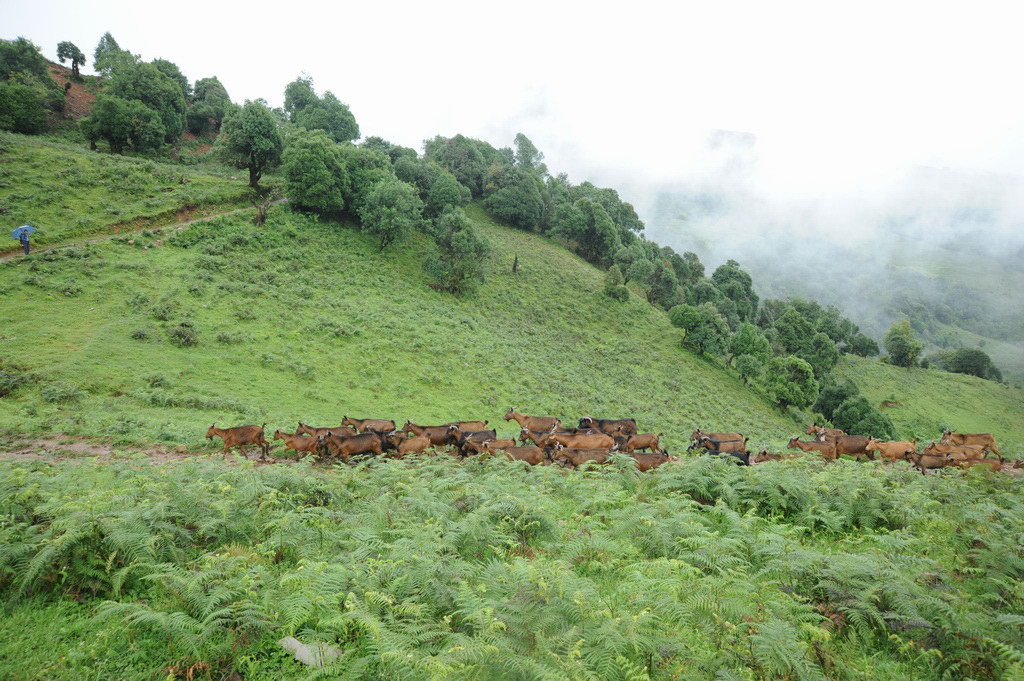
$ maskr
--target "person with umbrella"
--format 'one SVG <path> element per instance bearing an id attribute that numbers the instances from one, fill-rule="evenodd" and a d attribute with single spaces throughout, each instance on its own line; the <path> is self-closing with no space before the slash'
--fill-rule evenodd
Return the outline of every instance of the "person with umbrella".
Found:
<path id="1" fill-rule="evenodd" d="M 37 230 L 36 228 L 30 225 L 22 225 L 12 231 L 11 236 L 14 238 L 19 239 L 23 247 L 24 255 L 29 255 L 30 251 L 30 246 L 29 235 Z"/>

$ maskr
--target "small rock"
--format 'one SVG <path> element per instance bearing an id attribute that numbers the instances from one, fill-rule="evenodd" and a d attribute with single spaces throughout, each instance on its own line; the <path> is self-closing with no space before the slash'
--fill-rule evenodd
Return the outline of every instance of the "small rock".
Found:
<path id="1" fill-rule="evenodd" d="M 182 444 L 180 444 L 175 446 L 174 451 L 177 453 L 184 453 L 187 451 L 187 447 Z"/>
<path id="2" fill-rule="evenodd" d="M 309 646 L 292 637 L 286 637 L 278 641 L 283 648 L 293 653 L 298 661 L 309 666 L 318 667 L 323 667 L 325 663 L 331 662 L 341 655 L 341 649 L 323 644 L 316 644 Z"/>

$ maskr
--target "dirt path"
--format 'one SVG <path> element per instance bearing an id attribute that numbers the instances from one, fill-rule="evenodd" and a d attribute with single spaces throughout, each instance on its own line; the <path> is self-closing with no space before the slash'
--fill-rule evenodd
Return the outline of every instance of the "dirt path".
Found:
<path id="1" fill-rule="evenodd" d="M 55 250 L 61 248 L 105 241 L 118 237 L 143 231 L 162 232 L 169 228 L 174 228 L 179 231 L 192 224 L 230 215 L 256 210 L 251 206 L 246 206 L 216 213 L 205 215 L 201 217 L 188 219 L 194 212 L 182 210 L 176 212 L 175 217 L 180 216 L 187 219 L 173 219 L 160 225 L 143 224 L 134 228 L 118 230 L 97 236 L 72 239 L 38 249 L 33 248 L 30 256 Z M 11 261 L 17 258 L 24 257 L 19 246 L 17 250 L 4 253 L 0 253 L 0 263 Z M 287 198 L 274 201 L 272 205 L 276 205 L 287 202 Z"/>
<path id="2" fill-rule="evenodd" d="M 235 455 L 224 461 L 219 451 L 214 453 L 190 451 L 182 446 L 168 448 L 159 446 L 143 447 L 115 447 L 107 439 L 59 434 L 36 437 L 10 435 L 0 440 L 0 459 L 27 460 L 39 460 L 55 463 L 72 462 L 78 460 L 97 460 L 119 461 L 144 455 L 147 462 L 152 465 L 178 461 L 192 457 L 210 457 L 231 466 L 238 462 Z M 261 462 L 250 452 L 255 463 L 291 463 L 290 459 L 283 459 Z"/>

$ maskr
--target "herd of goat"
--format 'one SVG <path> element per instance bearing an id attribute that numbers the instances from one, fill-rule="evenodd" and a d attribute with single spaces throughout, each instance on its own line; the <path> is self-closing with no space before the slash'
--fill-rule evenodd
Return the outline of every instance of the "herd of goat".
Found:
<path id="1" fill-rule="evenodd" d="M 482 454 L 496 454 L 533 465 L 554 464 L 576 468 L 586 463 L 605 464 L 615 452 L 634 457 L 638 470 L 645 471 L 658 467 L 672 458 L 661 446 L 663 434 L 638 433 L 635 419 L 597 419 L 589 416 L 581 417 L 576 428 L 564 428 L 559 418 L 527 415 L 510 408 L 504 416 L 505 421 L 515 420 L 520 428 L 517 438 L 500 438 L 487 421 L 456 421 L 434 426 L 422 426 L 408 421 L 400 428 L 390 419 L 355 419 L 345 416 L 338 427 L 313 427 L 299 421 L 296 433 L 274 432 L 273 440 L 283 440 L 284 450 L 292 450 L 296 456 L 311 454 L 323 461 L 348 461 L 352 456 L 366 455 L 399 457 L 436 448 L 452 448 L 461 457 Z M 839 429 L 810 425 L 805 432 L 816 437 L 808 442 L 792 437 L 787 448 L 816 453 L 828 461 L 844 455 L 874 460 L 876 451 L 883 460 L 906 460 L 922 471 L 950 466 L 971 467 L 979 464 L 998 471 L 1003 467 L 1002 457 L 991 434 L 964 434 L 945 431 L 939 443 L 932 442 L 919 453 L 916 441 L 879 441 L 867 436 L 850 435 Z M 740 433 L 705 433 L 698 429 L 691 434 L 689 450 L 728 458 L 745 466 L 789 457 L 763 450 L 753 456 L 747 449 L 748 438 Z M 212 424 L 205 437 L 221 437 L 226 457 L 231 448 L 258 447 L 264 460 L 269 459 L 270 444 L 264 436 L 264 426 L 249 425 L 221 429 Z M 999 459 L 986 458 L 991 452 Z"/>

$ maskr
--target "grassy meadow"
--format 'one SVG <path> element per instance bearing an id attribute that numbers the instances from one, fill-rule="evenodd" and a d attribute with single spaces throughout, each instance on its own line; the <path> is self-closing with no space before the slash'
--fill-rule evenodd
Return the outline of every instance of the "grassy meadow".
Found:
<path id="1" fill-rule="evenodd" d="M 693 428 L 742 430 L 757 445 L 779 446 L 798 426 L 723 370 L 684 351 L 665 315 L 637 297 L 620 304 L 600 296 L 601 273 L 547 239 L 495 225 L 478 210 L 470 210 L 495 252 L 486 282 L 477 295 L 460 299 L 430 289 L 421 265 L 427 241 L 424 237 L 380 253 L 375 242 L 348 225 L 319 222 L 276 207 L 265 229 L 255 228 L 243 213 L 156 234 L 69 248 L 0 266 L 7 321 L 0 337 L 3 361 L 27 380 L 3 401 L 0 427 L 17 432 L 60 432 L 203 448 L 208 424 L 268 423 L 267 429 L 294 429 L 297 421 L 330 425 L 347 415 L 434 423 L 457 419 L 488 419 L 507 435 L 516 429 L 500 420 L 508 406 L 574 421 L 582 415 L 636 417 L 642 428 L 666 433 L 669 448 L 680 451 Z M 171 333 L 189 323 L 198 345 L 175 346 Z M 511 262 L 517 254 L 521 270 L 512 275 Z"/>
<path id="2" fill-rule="evenodd" d="M 0 223 L 7 232 L 22 224 L 32 224 L 40 230 L 31 238 L 36 246 L 45 246 L 106 230 L 112 225 L 146 219 L 170 218 L 178 211 L 190 212 L 202 206 L 205 210 L 236 205 L 247 205 L 250 193 L 244 173 L 225 169 L 214 175 L 211 168 L 195 169 L 143 159 L 91 152 L 79 145 L 66 144 L 43 138 L 0 132 Z M 17 250 L 18 242 L 0 233 L 8 241 L 0 241 L 0 252 Z"/>

